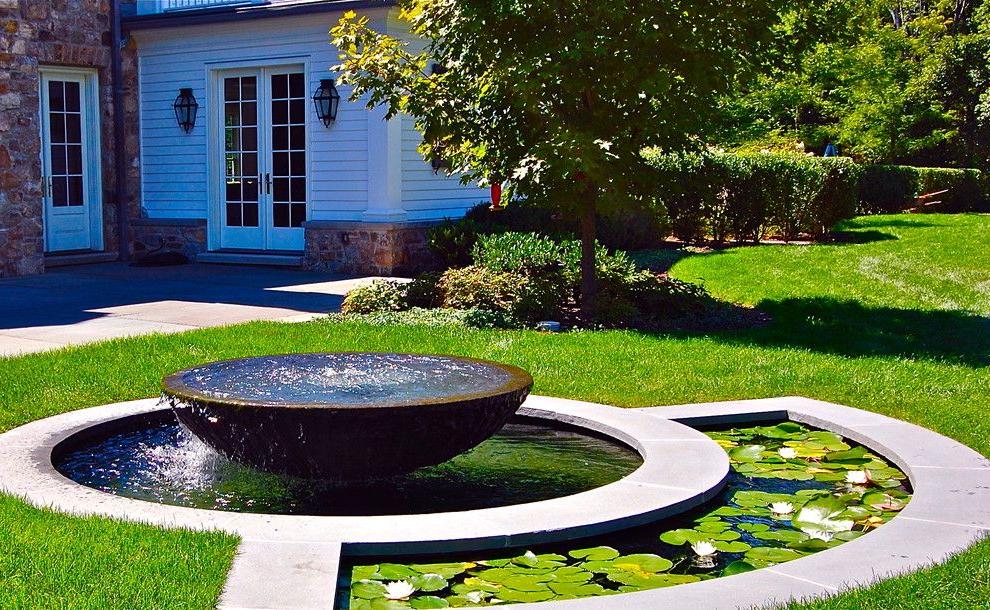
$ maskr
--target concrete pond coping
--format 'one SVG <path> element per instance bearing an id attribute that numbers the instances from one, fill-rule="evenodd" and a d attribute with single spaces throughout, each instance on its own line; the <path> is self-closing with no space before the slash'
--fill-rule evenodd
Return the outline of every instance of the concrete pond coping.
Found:
<path id="1" fill-rule="evenodd" d="M 890 460 L 907 473 L 915 496 L 898 516 L 868 535 L 828 550 L 787 563 L 734 576 L 635 593 L 534 604 L 512 604 L 517 609 L 618 610 L 666 607 L 745 608 L 823 596 L 928 566 L 990 535 L 990 463 L 975 451 L 927 429 L 871 412 L 800 397 L 791 397 L 634 409 L 625 409 L 561 399 L 531 396 L 519 414 L 564 423 L 605 435 L 636 449 L 645 461 L 636 471 L 614 483 L 574 495 L 537 502 L 479 510 L 419 515 L 328 517 L 236 513 L 163 505 L 106 494 L 66 479 L 52 466 L 52 456 L 63 442 L 77 434 L 102 433 L 123 421 L 163 409 L 154 398 L 79 410 L 33 422 L 0 435 L 0 490 L 30 503 L 76 515 L 101 515 L 162 526 L 227 531 L 243 538 L 218 607 L 227 610 L 333 608 L 341 558 L 359 555 L 404 555 L 520 547 L 607 533 L 640 525 L 687 511 L 709 500 L 722 489 L 729 471 L 727 453 L 693 426 L 744 424 L 787 419 L 841 434 Z"/>

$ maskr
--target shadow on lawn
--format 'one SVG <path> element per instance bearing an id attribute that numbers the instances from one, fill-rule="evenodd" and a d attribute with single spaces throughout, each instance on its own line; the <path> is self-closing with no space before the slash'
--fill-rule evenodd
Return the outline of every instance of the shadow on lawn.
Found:
<path id="1" fill-rule="evenodd" d="M 764 326 L 736 332 L 705 333 L 722 341 L 764 346 L 795 347 L 852 357 L 889 356 L 947 361 L 974 367 L 990 366 L 990 319 L 956 311 L 918 310 L 866 306 L 856 301 L 845 301 L 828 298 L 793 298 L 776 301 L 763 301 L 757 307 L 772 317 L 772 322 Z"/>
<path id="2" fill-rule="evenodd" d="M 897 236 L 883 231 L 858 229 L 859 230 L 848 230 L 834 231 L 832 234 L 832 239 L 831 243 L 842 244 L 864 244 L 882 241 L 890 241 L 899 239 Z"/>

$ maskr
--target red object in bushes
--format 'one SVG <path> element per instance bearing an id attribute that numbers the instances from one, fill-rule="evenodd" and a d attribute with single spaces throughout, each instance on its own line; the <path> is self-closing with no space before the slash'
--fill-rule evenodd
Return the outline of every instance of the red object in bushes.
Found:
<path id="1" fill-rule="evenodd" d="M 490 195 L 492 203 L 490 207 L 490 211 L 498 211 L 503 209 L 501 202 L 502 187 L 500 183 L 493 183 L 490 188 Z"/>

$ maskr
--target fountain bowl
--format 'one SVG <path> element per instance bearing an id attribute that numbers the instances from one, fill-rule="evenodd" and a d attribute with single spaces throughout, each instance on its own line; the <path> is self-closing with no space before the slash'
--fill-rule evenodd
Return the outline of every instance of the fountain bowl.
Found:
<path id="1" fill-rule="evenodd" d="M 182 425 L 223 456 L 259 470 L 304 478 L 347 481 L 381 478 L 444 462 L 470 449 L 494 435 L 522 405 L 534 382 L 529 373 L 511 365 L 463 357 L 375 353 L 312 353 L 247 358 L 217 362 L 173 373 L 163 380 L 162 393 Z"/>

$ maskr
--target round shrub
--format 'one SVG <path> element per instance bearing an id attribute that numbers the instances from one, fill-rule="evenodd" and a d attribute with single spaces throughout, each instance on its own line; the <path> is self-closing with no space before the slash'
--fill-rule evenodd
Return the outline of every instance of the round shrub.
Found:
<path id="1" fill-rule="evenodd" d="M 513 314 L 525 279 L 516 274 L 494 270 L 481 266 L 468 266 L 470 267 L 450 269 L 443 273 L 438 285 L 442 296 L 442 306 L 457 309 L 469 309 L 474 308 Z"/>
<path id="2" fill-rule="evenodd" d="M 376 280 L 367 285 L 356 288 L 348 292 L 341 307 L 342 314 L 364 314 L 389 311 L 399 311 L 406 308 L 404 303 L 405 295 L 405 287 L 397 282 L 382 280 Z"/>
<path id="3" fill-rule="evenodd" d="M 443 296 L 440 289 L 439 284 L 441 277 L 441 273 L 424 273 L 405 285 L 405 303 L 408 307 L 415 308 L 426 308 L 441 307 L 443 300 Z"/>
<path id="4" fill-rule="evenodd" d="M 630 299 L 639 312 L 641 318 L 650 319 L 674 319 L 703 314 L 714 306 L 715 301 L 703 287 L 649 271 L 640 271 L 632 277 L 629 284 L 629 293 Z"/>

